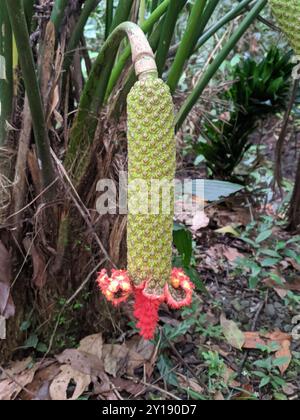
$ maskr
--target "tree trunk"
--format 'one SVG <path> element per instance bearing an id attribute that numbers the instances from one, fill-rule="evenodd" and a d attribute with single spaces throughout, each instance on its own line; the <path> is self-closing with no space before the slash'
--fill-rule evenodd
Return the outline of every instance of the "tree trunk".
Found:
<path id="1" fill-rule="evenodd" d="M 298 166 L 296 176 L 294 189 L 289 208 L 288 215 L 288 223 L 287 230 L 295 232 L 299 231 L 300 225 L 300 158 L 299 156 Z"/>

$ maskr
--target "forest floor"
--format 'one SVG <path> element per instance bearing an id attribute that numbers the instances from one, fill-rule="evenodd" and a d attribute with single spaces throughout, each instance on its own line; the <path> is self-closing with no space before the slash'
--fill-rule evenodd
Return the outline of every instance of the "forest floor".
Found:
<path id="1" fill-rule="evenodd" d="M 118 325 L 119 336 L 110 337 L 97 333 L 83 339 L 78 346 L 42 358 L 43 348 L 39 352 L 25 351 L 23 360 L 12 362 L 0 372 L 0 399 L 110 399 L 123 399 L 260 400 L 294 400 L 300 397 L 300 237 L 288 234 L 284 229 L 284 210 L 281 199 L 270 193 L 270 175 L 272 171 L 275 140 L 281 125 L 275 120 L 268 122 L 257 136 L 257 146 L 264 164 L 258 165 L 252 192 L 242 190 L 234 196 L 208 205 L 201 224 L 192 230 L 192 255 L 190 265 L 198 274 L 200 279 L 192 306 L 180 312 L 174 312 L 162 305 L 160 312 L 160 324 L 155 341 L 145 341 L 139 337 L 130 316 L 127 325 Z M 293 134 L 283 156 L 284 176 L 292 182 L 297 160 L 297 134 Z M 181 171 L 190 166 L 191 158 L 187 155 L 182 164 Z M 204 172 L 200 169 L 193 169 L 193 176 L 202 177 Z M 248 158 L 255 160 L 258 156 L 252 151 Z"/>

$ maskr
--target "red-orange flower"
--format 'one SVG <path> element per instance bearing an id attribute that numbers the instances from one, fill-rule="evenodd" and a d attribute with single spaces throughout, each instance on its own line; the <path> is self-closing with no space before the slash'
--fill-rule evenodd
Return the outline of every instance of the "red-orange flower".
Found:
<path id="1" fill-rule="evenodd" d="M 178 309 L 182 307 L 190 305 L 192 301 L 192 295 L 194 287 L 193 283 L 190 281 L 189 277 L 185 274 L 183 270 L 175 267 L 172 271 L 170 284 L 165 284 L 165 291 L 166 303 L 173 309 Z"/>
<path id="2" fill-rule="evenodd" d="M 178 309 L 191 303 L 194 286 L 182 269 L 174 268 L 171 275 L 170 284 L 166 284 L 164 289 L 157 291 L 149 289 L 147 281 L 138 286 L 132 287 L 128 273 L 123 270 L 112 270 L 112 275 L 109 277 L 106 270 L 102 270 L 99 274 L 97 281 L 100 288 L 105 297 L 116 306 L 127 299 L 133 290 L 135 299 L 134 308 L 134 315 L 137 320 L 137 326 L 140 330 L 140 335 L 147 339 L 153 339 L 159 319 L 158 311 L 161 304 L 165 302 L 173 309 Z"/>
<path id="3" fill-rule="evenodd" d="M 105 269 L 100 272 L 98 277 L 97 282 L 103 294 L 109 302 L 110 301 L 114 306 L 118 306 L 121 303 L 127 300 L 132 291 L 132 287 L 126 270 L 112 270 L 112 274 L 110 278 Z"/>

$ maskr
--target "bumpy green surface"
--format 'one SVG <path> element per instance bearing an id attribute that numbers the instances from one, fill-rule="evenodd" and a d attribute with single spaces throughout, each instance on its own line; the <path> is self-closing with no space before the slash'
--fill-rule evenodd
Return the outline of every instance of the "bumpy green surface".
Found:
<path id="1" fill-rule="evenodd" d="M 145 181 L 149 190 L 148 198 L 149 208 L 153 195 L 151 191 L 151 180 L 165 180 L 172 185 L 175 177 L 176 157 L 176 151 L 174 129 L 174 111 L 172 99 L 169 89 L 162 80 L 154 78 L 137 82 L 128 96 L 128 176 L 129 188 L 128 193 L 129 205 L 127 242 L 128 246 L 128 272 L 133 281 L 137 285 L 148 279 L 149 284 L 148 291 L 156 294 L 160 294 L 165 283 L 169 281 L 171 272 L 173 216 L 174 206 L 174 188 L 172 190 L 169 215 L 162 211 L 162 206 L 159 207 L 159 214 L 144 214 L 133 211 L 132 203 L 138 204 L 139 194 L 144 188 L 131 188 L 133 182 L 140 178 Z M 147 198 L 144 202 L 147 208 Z"/>
<path id="2" fill-rule="evenodd" d="M 300 0 L 269 0 L 274 14 L 282 31 L 286 34 L 296 54 L 300 56 Z"/>

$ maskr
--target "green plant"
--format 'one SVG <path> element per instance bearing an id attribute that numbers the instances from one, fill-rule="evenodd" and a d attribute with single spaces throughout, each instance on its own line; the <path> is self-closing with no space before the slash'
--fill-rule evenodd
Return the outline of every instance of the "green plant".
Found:
<path id="1" fill-rule="evenodd" d="M 197 153 L 204 156 L 208 165 L 215 177 L 226 179 L 234 179 L 234 171 L 251 145 L 249 137 L 255 129 L 258 120 L 271 113 L 275 113 L 284 108 L 289 90 L 293 65 L 290 61 L 290 53 L 284 54 L 274 46 L 259 63 L 252 59 L 247 59 L 236 65 L 232 72 L 232 79 L 237 81 L 224 93 L 224 99 L 231 102 L 232 108 L 228 120 L 220 119 L 205 123 L 203 133 L 203 140 L 193 147 Z"/>
<path id="2" fill-rule="evenodd" d="M 293 248 L 294 246 L 298 247 L 299 237 L 295 237 L 286 241 L 274 238 L 273 233 L 273 229 L 276 224 L 273 218 L 266 216 L 261 219 L 261 221 L 251 223 L 246 227 L 245 231 L 241 234 L 240 239 L 249 245 L 252 249 L 253 254 L 249 257 L 239 258 L 236 261 L 236 267 L 237 273 L 244 274 L 245 270 L 249 275 L 249 288 L 255 288 L 264 279 L 269 278 L 280 287 L 280 286 L 284 287 L 282 280 L 275 269 L 280 267 L 280 264 L 287 258 L 291 258 L 296 265 L 300 258 Z"/>
<path id="3" fill-rule="evenodd" d="M 270 354 L 280 349 L 277 343 L 272 343 L 267 346 L 258 346 L 258 349 L 268 354 L 269 356 L 262 360 L 258 360 L 254 362 L 254 366 L 261 369 L 251 373 L 260 379 L 259 388 L 263 388 L 270 385 L 276 393 L 287 383 L 280 375 L 279 368 L 284 365 L 287 361 L 287 357 L 273 358 Z"/>
<path id="4" fill-rule="evenodd" d="M 224 391 L 228 392 L 228 386 L 225 380 L 224 381 L 224 377 L 226 370 L 226 366 L 224 360 L 220 357 L 219 353 L 212 351 L 202 352 L 201 354 L 208 368 L 207 372 L 208 380 L 208 391 L 210 394 L 214 394 L 219 391 Z"/>

